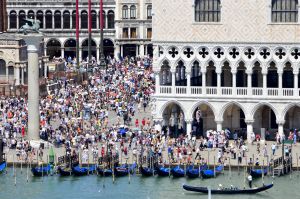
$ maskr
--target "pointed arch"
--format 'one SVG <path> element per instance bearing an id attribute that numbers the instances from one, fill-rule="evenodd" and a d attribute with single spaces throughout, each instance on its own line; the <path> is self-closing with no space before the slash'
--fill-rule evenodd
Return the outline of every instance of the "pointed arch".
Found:
<path id="1" fill-rule="evenodd" d="M 188 115 L 186 110 L 182 104 L 178 101 L 174 100 L 169 100 L 171 101 L 168 101 L 160 108 L 159 115 L 162 119 L 163 117 L 163 113 L 168 106 L 172 104 L 175 104 L 179 106 L 183 112 L 184 114 L 185 120 Z"/>

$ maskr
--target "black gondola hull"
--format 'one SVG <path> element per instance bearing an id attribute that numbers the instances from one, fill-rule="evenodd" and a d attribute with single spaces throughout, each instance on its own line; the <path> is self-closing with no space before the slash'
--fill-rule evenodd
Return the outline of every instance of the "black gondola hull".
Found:
<path id="1" fill-rule="evenodd" d="M 273 184 L 269 184 L 261 187 L 250 189 L 225 189 L 219 190 L 213 189 L 211 190 L 211 194 L 255 194 L 260 192 L 265 191 L 273 187 Z M 207 194 L 208 192 L 208 188 L 206 187 L 196 187 L 187 185 L 183 185 L 183 189 L 188 190 L 186 191 L 191 191 L 196 192 L 203 193 Z"/>

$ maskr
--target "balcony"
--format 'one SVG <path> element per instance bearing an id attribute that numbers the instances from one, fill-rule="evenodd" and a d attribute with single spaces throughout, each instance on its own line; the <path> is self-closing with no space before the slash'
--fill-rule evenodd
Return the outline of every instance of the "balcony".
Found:
<path id="1" fill-rule="evenodd" d="M 275 88 L 266 88 L 265 90 L 262 88 L 258 88 L 236 87 L 237 88 L 229 87 L 220 87 L 222 88 L 214 87 L 197 87 L 177 86 L 171 87 L 173 86 L 158 86 L 159 89 L 156 91 L 156 95 L 167 96 L 178 96 L 183 97 L 181 96 L 192 97 L 204 97 L 227 98 L 259 98 L 264 99 L 262 98 L 274 99 L 278 98 L 294 99 L 299 98 L 300 94 L 300 89 L 288 88 L 281 88 L 283 89 Z"/>

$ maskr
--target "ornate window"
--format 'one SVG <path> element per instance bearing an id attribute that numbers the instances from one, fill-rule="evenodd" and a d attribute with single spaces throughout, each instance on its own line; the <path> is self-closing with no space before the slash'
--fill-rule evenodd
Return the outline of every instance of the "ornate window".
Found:
<path id="1" fill-rule="evenodd" d="M 106 14 L 104 10 L 102 13 L 103 25 L 103 29 L 106 29 Z M 99 28 L 101 26 L 100 19 L 99 21 Z"/>
<path id="2" fill-rule="evenodd" d="M 298 0 L 272 0 L 272 22 L 298 22 Z"/>
<path id="3" fill-rule="evenodd" d="M 92 22 L 92 29 L 96 29 L 97 27 L 97 15 L 96 11 L 92 10 L 91 14 Z"/>
<path id="4" fill-rule="evenodd" d="M 30 19 L 34 19 L 35 18 L 35 14 L 31 9 L 28 13 L 28 18 Z"/>
<path id="5" fill-rule="evenodd" d="M 76 27 L 76 11 L 73 11 L 72 14 L 72 29 L 75 29 Z"/>
<path id="6" fill-rule="evenodd" d="M 147 8 L 147 19 L 152 19 L 152 5 L 148 5 Z"/>
<path id="7" fill-rule="evenodd" d="M 88 13 L 86 11 L 82 11 L 81 14 L 81 28 L 83 29 L 87 29 L 88 27 Z"/>
<path id="8" fill-rule="evenodd" d="M 25 11 L 21 10 L 19 13 L 18 19 L 19 21 L 19 28 L 23 26 L 24 24 L 25 26 L 25 20 L 26 16 Z"/>
<path id="9" fill-rule="evenodd" d="M 130 18 L 132 19 L 136 19 L 136 6 L 132 5 L 131 7 L 130 5 Z"/>
<path id="10" fill-rule="evenodd" d="M 41 23 L 40 24 L 40 28 L 44 28 L 44 20 L 43 11 L 39 10 L 38 12 L 37 10 L 37 16 L 36 14 L 37 21 L 38 19 Z"/>
<path id="11" fill-rule="evenodd" d="M 122 8 L 122 18 L 124 19 L 128 19 L 128 6 L 124 5 Z"/>
<path id="12" fill-rule="evenodd" d="M 61 29 L 61 12 L 59 11 L 55 11 L 54 18 L 54 28 L 57 29 Z"/>
<path id="13" fill-rule="evenodd" d="M 17 15 L 16 11 L 11 11 L 10 14 L 10 26 L 9 24 L 10 29 L 16 29 L 17 27 Z"/>
<path id="14" fill-rule="evenodd" d="M 219 22 L 221 17 L 220 8 L 221 8 L 220 4 L 220 0 L 195 0 L 195 21 L 198 22 Z"/>
<path id="15" fill-rule="evenodd" d="M 114 19 L 115 15 L 114 17 L 114 12 L 110 10 L 110 12 L 109 10 L 107 15 L 108 21 L 108 29 L 114 29 Z"/>
<path id="16" fill-rule="evenodd" d="M 66 29 L 70 29 L 70 12 L 68 11 L 64 11 L 63 16 L 63 28 Z"/>
<path id="17" fill-rule="evenodd" d="M 46 11 L 46 15 L 45 18 L 46 22 L 45 27 L 47 29 L 52 29 L 52 12 L 50 11 Z"/>

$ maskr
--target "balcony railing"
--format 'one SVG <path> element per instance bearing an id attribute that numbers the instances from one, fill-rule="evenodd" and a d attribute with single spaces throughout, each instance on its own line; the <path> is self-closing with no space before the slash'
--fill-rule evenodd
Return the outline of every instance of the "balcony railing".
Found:
<path id="1" fill-rule="evenodd" d="M 270 98 L 277 97 L 289 97 L 291 98 L 300 96 L 300 89 L 288 88 L 281 88 L 283 89 L 275 88 L 267 88 L 266 87 L 265 92 L 263 88 L 255 88 L 239 87 L 235 88 L 231 87 L 220 87 L 222 88 L 214 87 L 204 87 L 206 88 L 201 87 L 191 86 L 192 87 L 180 86 L 159 86 L 159 90 L 155 94 L 167 95 L 184 96 L 182 95 L 201 96 L 205 96 L 228 97 L 236 97 L 240 98 L 255 97 L 259 97 L 263 98 L 266 97 Z"/>

